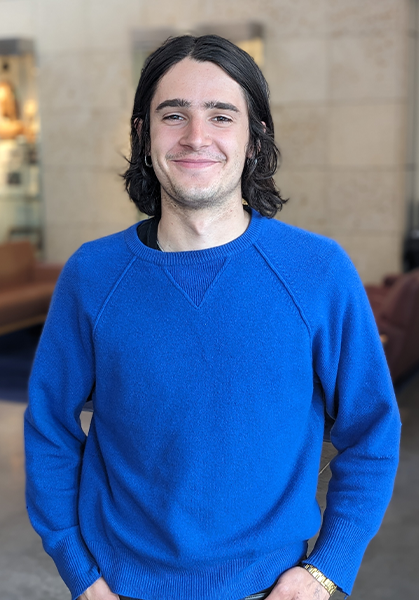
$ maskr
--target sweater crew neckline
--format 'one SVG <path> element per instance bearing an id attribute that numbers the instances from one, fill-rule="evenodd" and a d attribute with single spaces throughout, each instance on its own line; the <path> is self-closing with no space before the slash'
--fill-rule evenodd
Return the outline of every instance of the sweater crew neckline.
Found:
<path id="1" fill-rule="evenodd" d="M 228 257 L 243 251 L 250 247 L 258 238 L 263 219 L 259 213 L 251 208 L 251 218 L 248 226 L 245 232 L 237 238 L 225 244 L 201 250 L 184 251 L 176 252 L 162 252 L 149 247 L 142 243 L 139 238 L 137 232 L 138 222 L 130 227 L 125 232 L 125 239 L 128 246 L 133 253 L 143 259 L 156 264 L 163 265 L 190 264 L 197 264 Z"/>

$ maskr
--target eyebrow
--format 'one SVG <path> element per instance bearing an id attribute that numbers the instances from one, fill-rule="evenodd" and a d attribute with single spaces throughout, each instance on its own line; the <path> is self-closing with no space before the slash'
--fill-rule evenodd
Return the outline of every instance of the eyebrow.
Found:
<path id="1" fill-rule="evenodd" d="M 228 110 L 236 112 L 240 112 L 238 108 L 234 105 L 230 103 L 221 102 L 217 101 L 218 102 L 210 101 L 210 102 L 206 102 L 205 101 L 204 106 L 206 109 L 210 109 L 214 108 L 222 110 Z"/>
<path id="2" fill-rule="evenodd" d="M 169 99 L 164 101 L 157 106 L 156 112 L 161 110 L 167 107 L 178 108 L 190 108 L 192 103 L 184 99 L 176 98 L 174 99 Z M 205 109 L 212 109 L 227 110 L 239 113 L 239 109 L 234 104 L 217 101 L 208 101 L 203 104 Z"/>
<path id="3" fill-rule="evenodd" d="M 156 112 L 163 109 L 163 108 L 170 107 L 175 107 L 188 108 L 191 106 L 191 102 L 190 102 L 186 100 L 177 98 L 178 99 L 169 99 L 164 101 L 157 106 L 156 111 Z"/>

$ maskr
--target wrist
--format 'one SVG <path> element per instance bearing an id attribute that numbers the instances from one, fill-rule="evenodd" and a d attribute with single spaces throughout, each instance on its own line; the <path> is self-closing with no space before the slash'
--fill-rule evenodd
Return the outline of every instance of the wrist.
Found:
<path id="1" fill-rule="evenodd" d="M 324 575 L 318 568 L 310 564 L 300 563 L 299 566 L 303 568 L 309 572 L 326 590 L 330 596 L 338 589 L 335 583 Z"/>

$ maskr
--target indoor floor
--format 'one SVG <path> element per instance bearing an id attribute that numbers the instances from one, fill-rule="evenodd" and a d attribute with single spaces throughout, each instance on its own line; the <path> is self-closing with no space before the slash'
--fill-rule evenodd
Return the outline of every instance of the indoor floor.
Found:
<path id="1" fill-rule="evenodd" d="M 368 547 L 352 596 L 353 600 L 396 600 L 416 598 L 419 583 L 419 373 L 397 393 L 403 424 L 401 460 L 393 498 L 380 531 Z M 25 403 L 2 401 L 0 403 L 0 600 L 70 600 L 69 592 L 62 582 L 51 559 L 44 553 L 40 540 L 29 524 L 25 509 L 24 492 L 24 465 L 22 435 L 22 420 Z M 319 488 L 319 503 L 323 507 L 328 478 L 331 472 L 326 468 L 320 477 Z M 329 443 L 324 445 L 323 466 L 327 463 L 333 452 Z M 88 427 L 89 414 L 83 413 L 83 426 Z M 336 599 L 344 597 L 340 594 L 336 594 Z"/>

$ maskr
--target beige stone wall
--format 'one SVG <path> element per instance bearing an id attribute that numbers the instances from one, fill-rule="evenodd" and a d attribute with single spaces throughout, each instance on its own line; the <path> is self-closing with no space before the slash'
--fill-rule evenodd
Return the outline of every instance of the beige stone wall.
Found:
<path id="1" fill-rule="evenodd" d="M 46 245 L 48 258 L 64 260 L 84 241 L 112 233 L 126 227 L 137 220 L 136 211 L 123 190 L 123 184 L 119 175 L 125 168 L 124 156 L 128 150 L 129 122 L 133 93 L 132 86 L 129 30 L 132 24 L 139 22 L 138 3 L 126 1 L 119 3 L 109 0 L 39 0 L 37 10 L 37 26 L 40 72 L 40 96 L 42 123 L 43 190 L 45 202 Z"/>
<path id="2" fill-rule="evenodd" d="M 43 184 L 47 250 L 47 258 L 64 260 L 84 241 L 121 229 L 135 221 L 137 214 L 125 195 L 118 174 L 125 168 L 121 155 L 128 150 L 129 121 L 133 92 L 131 69 L 131 34 L 134 29 L 171 27 L 179 31 L 189 31 L 205 23 L 222 24 L 256 20 L 265 24 L 266 38 L 265 73 L 269 82 L 278 143 L 284 158 L 277 180 L 284 194 L 292 198 L 278 218 L 334 238 L 347 249 L 365 281 L 376 281 L 386 272 L 399 270 L 404 221 L 405 138 L 408 0 L 171 0 L 70 0 L 0 0 L 0 35 L 34 35 L 39 50 L 39 74 L 42 127 Z"/>
<path id="3" fill-rule="evenodd" d="M 277 38 L 271 46 L 272 53 L 267 74 L 271 86 L 278 141 L 283 154 L 283 165 L 278 174 L 277 181 L 283 193 L 292 198 L 279 217 L 283 220 L 334 238 L 350 253 L 364 281 L 378 281 L 385 272 L 399 271 L 402 239 L 405 222 L 405 122 L 407 91 L 407 2 L 396 0 L 329 0 L 323 3 L 323 17 L 303 33 L 295 24 L 287 37 Z M 312 2 L 313 12 L 318 3 Z"/>

